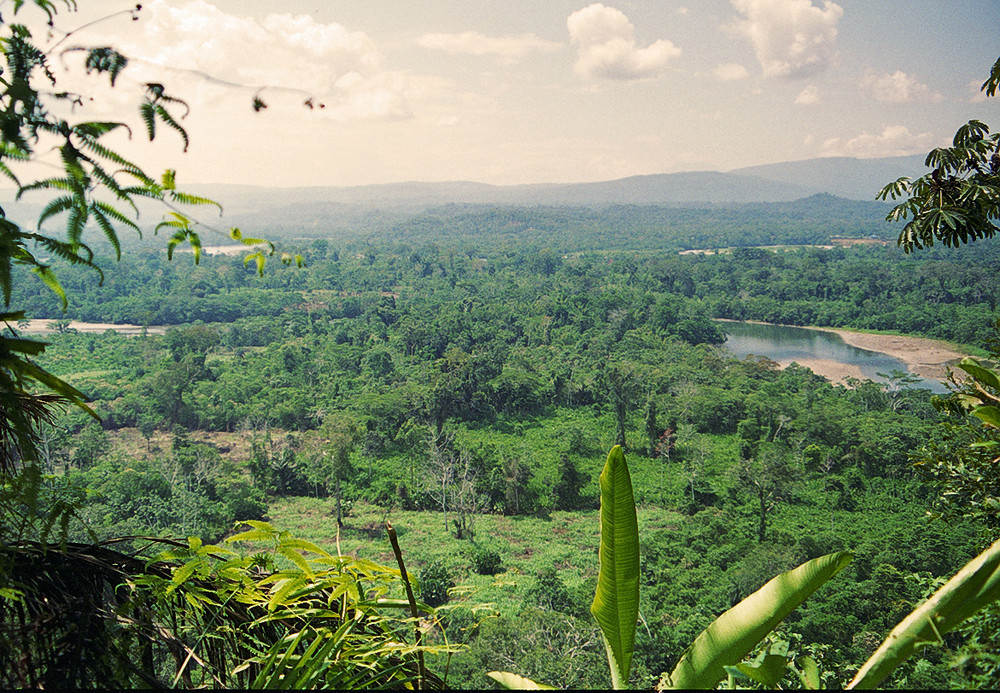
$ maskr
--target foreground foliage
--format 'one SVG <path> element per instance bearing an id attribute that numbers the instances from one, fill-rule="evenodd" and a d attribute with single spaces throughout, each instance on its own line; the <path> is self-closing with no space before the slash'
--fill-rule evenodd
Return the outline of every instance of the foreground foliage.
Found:
<path id="1" fill-rule="evenodd" d="M 780 575 L 715 620 L 683 653 L 673 671 L 662 676 L 656 689 L 713 689 L 726 676 L 742 676 L 766 687 L 774 687 L 793 663 L 789 657 L 769 653 L 759 662 L 741 662 L 782 620 L 828 580 L 841 571 L 854 556 L 840 551 L 816 559 Z M 633 651 L 639 599 L 638 562 L 639 539 L 629 471 L 620 448 L 616 446 L 611 452 L 601 476 L 602 497 L 601 518 L 601 570 L 592 612 L 600 625 L 606 645 L 613 689 L 626 688 Z M 891 633 L 846 687 L 863 689 L 875 687 L 923 645 L 941 642 L 942 636 L 1000 598 L 1000 540 L 968 564 L 905 619 Z M 490 672 L 489 676 L 506 688 L 536 689 L 549 687 L 509 672 Z M 820 688 L 817 661 L 806 656 L 799 661 L 803 671 L 798 673 L 805 688 Z"/>
<path id="2" fill-rule="evenodd" d="M 332 555 L 312 544 L 255 521 L 248 530 L 227 539 L 227 545 L 259 550 L 241 555 L 228 547 L 205 545 L 193 538 L 186 544 L 160 539 L 132 538 L 145 544 L 141 554 L 116 550 L 115 543 L 46 545 L 36 542 L 14 543 L 0 548 L 3 582 L 0 586 L 0 682 L 6 688 L 83 688 L 100 687 L 329 688 L 440 687 L 443 683 L 423 667 L 421 655 L 426 648 L 412 641 L 417 621 L 406 612 L 412 602 L 391 596 L 399 592 L 401 573 L 367 561 Z M 433 609 L 413 602 L 427 616 Z M 160 548 L 155 558 L 143 557 Z"/>

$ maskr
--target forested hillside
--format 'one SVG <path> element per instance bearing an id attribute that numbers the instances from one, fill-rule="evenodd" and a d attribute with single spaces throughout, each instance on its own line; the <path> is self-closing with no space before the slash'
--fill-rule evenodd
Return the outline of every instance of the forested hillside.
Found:
<path id="1" fill-rule="evenodd" d="M 596 574 L 596 478 L 605 451 L 617 442 L 627 447 L 640 509 L 644 585 L 635 682 L 649 686 L 714 614 L 749 594 L 775 573 L 832 550 L 851 549 L 859 558 L 779 632 L 796 649 L 820 653 L 829 683 L 842 682 L 935 578 L 949 574 L 977 551 L 977 532 L 971 524 L 926 523 L 935 491 L 915 473 L 908 456 L 937 438 L 941 420 L 926 391 L 870 382 L 838 387 L 798 366 L 781 370 L 765 359 L 737 361 L 716 346 L 724 339 L 713 317 L 896 330 L 983 345 L 997 298 L 994 243 L 911 258 L 888 246 L 769 251 L 748 246 L 713 255 L 679 255 L 676 250 L 585 250 L 599 221 L 583 229 L 558 219 L 575 252 L 497 244 L 491 232 L 468 227 L 460 242 L 447 230 L 418 244 L 308 242 L 305 269 L 275 268 L 260 277 L 240 259 L 220 255 L 167 262 L 162 252 L 141 252 L 108 272 L 102 287 L 92 273 L 61 272 L 73 301 L 64 317 L 45 293 L 19 298 L 35 315 L 53 318 L 52 346 L 41 363 L 93 397 L 103 425 L 75 413 L 47 430 L 45 466 L 92 489 L 83 511 L 91 526 L 105 536 L 154 533 L 221 539 L 236 519 L 268 519 L 305 537 L 389 561 L 379 529 L 381 518 L 392 517 L 429 603 L 446 603 L 448 586 L 465 585 L 442 616 L 450 639 L 471 645 L 448 664 L 452 686 L 484 686 L 483 671 L 505 666 L 563 686 L 603 686 L 600 642 L 585 612 Z M 966 681 L 936 649 L 897 673 L 901 686 Z M 163 337 L 73 333 L 62 318 L 169 326 Z M 482 601 L 498 604 L 495 619 L 461 606 Z M 731 237 L 701 226 L 710 247 L 723 247 Z M 506 217 L 478 213 L 495 227 Z"/>
<path id="2" fill-rule="evenodd" d="M 400 184 L 268 191 L 228 186 L 252 235 L 206 225 L 220 204 L 178 188 L 174 169 L 153 178 L 117 148 L 133 127 L 114 118 L 119 107 L 92 81 L 75 94 L 69 63 L 113 88 L 130 59 L 111 46 L 60 46 L 77 33 L 113 20 L 139 22 L 141 4 L 63 31 L 55 16 L 77 4 L 18 0 L 0 18 L 0 174 L 18 190 L 0 198 L 0 436 L 0 683 L 10 688 L 482 688 L 494 684 L 569 688 L 858 687 L 992 689 L 1000 685 L 1000 474 L 1000 374 L 991 360 L 959 359 L 948 397 L 934 397 L 903 370 L 833 383 L 803 366 L 727 352 L 720 319 L 900 332 L 951 341 L 955 348 L 998 360 L 1000 135 L 974 119 L 925 159 L 926 176 L 889 183 L 877 202 L 844 199 L 883 164 L 837 159 L 562 185 Z M 577 78 L 652 83 L 682 51 L 663 39 L 639 50 L 624 12 L 595 3 L 566 18 Z M 447 82 L 367 71 L 383 58 L 359 47 L 356 69 L 331 80 L 352 108 L 330 101 L 331 124 L 359 127 L 396 80 L 414 92 Z M 313 133 L 326 103 L 297 87 L 254 87 L 220 79 L 171 58 L 143 63 L 248 94 L 247 113 L 260 114 L 290 93 L 309 118 L 268 132 L 291 152 L 293 130 Z M 123 81 L 137 98 L 139 132 L 151 141 L 166 133 L 188 152 L 190 105 L 158 82 Z M 274 15 L 228 23 L 226 32 L 288 39 L 291 54 L 348 36 L 342 25 Z M 401 93 L 383 123 L 419 123 Z M 76 322 L 138 324 L 140 333 L 87 332 Z M 530 34 L 518 39 L 556 57 L 561 45 Z M 192 35 L 204 2 L 177 11 Z M 844 10 L 826 2 L 829 42 Z M 751 76 L 742 65 L 715 70 L 722 81 Z M 1000 60 L 981 89 L 992 97 L 1000 84 Z M 798 107 L 819 103 L 812 85 L 793 100 Z M 946 97 L 912 81 L 913 91 L 938 104 Z M 871 71 L 861 91 L 882 89 Z"/>

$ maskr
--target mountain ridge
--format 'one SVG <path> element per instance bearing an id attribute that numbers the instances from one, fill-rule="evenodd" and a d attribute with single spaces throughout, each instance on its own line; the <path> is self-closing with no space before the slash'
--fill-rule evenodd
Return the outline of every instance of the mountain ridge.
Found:
<path id="1" fill-rule="evenodd" d="M 823 194 L 854 202 L 873 202 L 878 191 L 887 183 L 905 174 L 920 175 L 923 160 L 920 155 L 874 159 L 856 159 L 841 157 L 795 161 L 739 168 L 729 171 L 694 171 L 631 176 L 615 180 L 579 183 L 545 183 L 502 186 L 468 181 L 422 182 L 417 181 L 351 186 L 316 186 L 281 188 L 232 184 L 187 185 L 187 191 L 218 200 L 226 212 L 221 225 L 263 229 L 300 229 L 310 233 L 343 229 L 377 231 L 400 220 L 434 208 L 452 204 L 473 204 L 512 207 L 564 207 L 603 208 L 619 205 L 707 208 L 732 205 L 786 203 Z M 0 204 L 19 222 L 31 224 L 45 202 L 33 198 L 14 203 L 14 190 L 0 190 Z M 159 212 L 143 204 L 143 223 L 158 218 Z"/>
<path id="2" fill-rule="evenodd" d="M 528 206 L 604 206 L 614 204 L 666 205 L 718 205 L 760 202 L 785 202 L 822 193 L 853 200 L 872 200 L 884 185 L 904 174 L 919 175 L 923 157 L 916 155 L 875 159 L 836 157 L 803 160 L 738 168 L 728 171 L 694 171 L 640 175 L 605 181 L 577 183 L 540 183 L 503 186 L 469 181 L 420 182 L 416 181 L 349 186 L 317 186 L 282 188 L 220 184 L 194 185 L 192 190 L 219 200 L 233 214 L 251 214 L 268 209 L 320 204 L 330 211 L 330 205 L 343 205 L 356 211 L 373 208 L 415 211 L 452 203 Z"/>

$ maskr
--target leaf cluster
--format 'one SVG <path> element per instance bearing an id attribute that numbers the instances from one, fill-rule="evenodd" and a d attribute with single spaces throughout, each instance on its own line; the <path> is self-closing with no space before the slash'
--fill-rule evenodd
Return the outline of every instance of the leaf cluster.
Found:
<path id="1" fill-rule="evenodd" d="M 414 686 L 439 689 L 441 681 L 418 664 L 419 651 L 448 651 L 448 647 L 407 644 L 405 635 L 413 629 L 410 617 L 394 615 L 409 602 L 391 597 L 400 580 L 400 572 L 363 560 L 333 554 L 261 522 L 252 522 L 247 530 L 229 538 L 225 544 L 265 549 L 243 555 L 226 546 L 205 545 L 196 537 L 184 542 L 149 540 L 146 551 L 162 549 L 152 558 L 118 552 L 111 544 L 70 544 L 61 550 L 45 544 L 27 542 L 3 547 L 0 592 L 0 682 L 6 687 L 79 688 L 94 684 L 125 687 L 316 688 L 352 689 Z M 425 605 L 417 605 L 426 614 L 434 611 Z"/>
<path id="2" fill-rule="evenodd" d="M 924 164 L 933 170 L 916 180 L 904 177 L 884 187 L 877 197 L 882 200 L 908 198 L 893 209 L 886 218 L 890 221 L 907 220 L 898 237 L 898 244 L 906 252 L 933 246 L 936 241 L 950 248 L 981 239 L 992 238 L 997 232 L 997 222 L 1000 218 L 1000 133 L 991 133 L 988 126 L 977 120 L 971 120 L 956 132 L 952 146 L 931 150 Z"/>
<path id="3" fill-rule="evenodd" d="M 96 226 L 119 260 L 122 256 L 119 228 L 128 228 L 140 234 L 137 200 L 157 200 L 171 208 L 170 217 L 155 228 L 172 230 L 167 248 L 169 257 L 178 243 L 187 242 L 194 251 L 195 261 L 200 259 L 201 240 L 194 227 L 199 224 L 181 212 L 175 205 L 213 205 L 211 200 L 177 191 L 174 171 L 167 171 L 159 182 L 107 143 L 109 137 L 121 132 L 132 133 L 125 123 L 116 121 L 70 121 L 58 116 L 48 105 L 50 100 L 82 103 L 81 96 L 55 91 L 58 82 L 49 63 L 49 54 L 59 42 L 46 51 L 39 47 L 25 25 L 4 22 L 0 17 L 0 26 L 7 34 L 0 37 L 0 53 L 5 67 L 0 68 L 0 173 L 18 186 L 17 199 L 34 192 L 52 193 L 37 221 L 38 231 L 29 231 L 7 219 L 4 210 L 0 208 L 0 292 L 7 307 L 11 304 L 14 288 L 15 266 L 25 266 L 60 298 L 64 311 L 68 300 L 52 266 L 52 257 L 102 274 L 84 237 L 89 226 Z M 3 470 L 13 458 L 31 459 L 32 428 L 46 420 L 45 408 L 58 403 L 83 404 L 82 394 L 32 364 L 25 349 L 38 349 L 25 341 L 0 336 L 0 442 L 5 452 Z M 156 137 L 158 123 L 177 133 L 188 148 L 189 136 L 180 121 L 187 113 L 187 104 L 167 93 L 162 84 L 147 83 L 139 113 L 151 141 Z M 129 61 L 112 47 L 70 48 L 63 52 L 85 52 L 84 69 L 106 75 L 113 87 Z M 29 182 L 22 182 L 16 169 L 35 160 L 39 151 L 58 151 L 60 174 Z M 47 15 L 50 25 L 59 7 L 49 0 L 34 0 L 33 4 Z M 63 221 L 64 238 L 42 230 L 46 222 L 58 217 Z M 259 249 L 246 260 L 254 260 L 262 273 L 266 255 Z M 55 394 L 38 396 L 29 393 L 36 387 L 49 389 Z M 22 0 L 12 3 L 16 15 L 26 3 Z M 76 10 L 75 1 L 65 0 L 66 9 Z M 184 108 L 183 116 L 174 116 L 174 108 Z M 286 264 L 302 258 L 282 257 Z M 268 255 L 274 254 L 274 246 L 268 243 Z M 231 237 L 242 239 L 235 228 Z"/>

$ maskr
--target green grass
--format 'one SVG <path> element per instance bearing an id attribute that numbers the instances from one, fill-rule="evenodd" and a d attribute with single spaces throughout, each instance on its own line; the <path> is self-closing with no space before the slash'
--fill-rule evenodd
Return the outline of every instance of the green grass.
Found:
<path id="1" fill-rule="evenodd" d="M 449 568 L 466 601 L 492 603 L 504 613 L 517 613 L 521 606 L 523 593 L 533 584 L 535 574 L 545 568 L 553 568 L 569 589 L 576 589 L 598 574 L 599 511 L 554 512 L 548 517 L 481 515 L 476 517 L 474 540 L 457 539 L 446 529 L 440 512 L 385 511 L 373 505 L 354 504 L 338 536 L 332 499 L 291 497 L 274 500 L 269 510 L 270 521 L 276 527 L 313 542 L 333 553 L 339 552 L 393 566 L 395 562 L 385 530 L 385 519 L 391 521 L 397 532 L 408 571 L 418 575 L 423 566 L 439 561 Z M 671 527 L 682 521 L 678 514 L 656 507 L 640 507 L 638 514 L 640 533 Z M 497 551 L 501 557 L 504 572 L 494 576 L 482 576 L 473 572 L 470 556 L 474 549 L 483 546 Z"/>

